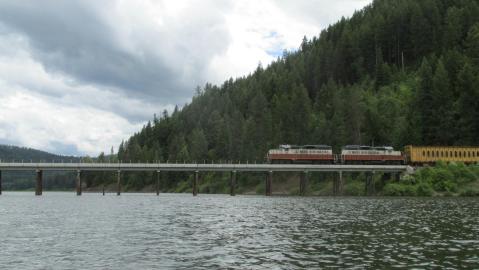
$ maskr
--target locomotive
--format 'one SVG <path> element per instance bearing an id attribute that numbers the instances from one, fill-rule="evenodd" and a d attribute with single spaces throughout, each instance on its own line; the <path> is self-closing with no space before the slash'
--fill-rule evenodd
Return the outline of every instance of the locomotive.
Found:
<path id="1" fill-rule="evenodd" d="M 272 149 L 268 151 L 267 158 L 268 162 L 272 164 L 293 164 L 291 163 L 300 164 L 392 164 L 400 165 L 405 163 L 405 158 L 400 151 L 395 151 L 392 147 L 388 146 L 374 147 L 370 146 L 350 145 L 343 147 L 340 154 L 333 154 L 332 147 L 327 145 L 306 145 L 302 146 L 290 145 L 280 145 L 278 149 Z"/>
<path id="2" fill-rule="evenodd" d="M 342 148 L 341 155 L 340 159 L 342 164 L 381 164 L 396 165 L 400 165 L 405 163 L 405 158 L 401 152 L 402 151 L 395 151 L 393 147 L 387 146 L 383 146 L 377 147 L 367 146 L 349 145 Z"/>
<path id="3" fill-rule="evenodd" d="M 278 149 L 272 149 L 268 151 L 267 158 L 268 162 L 274 164 L 306 163 L 315 164 L 331 164 L 335 163 L 335 157 L 333 154 L 332 147 L 325 145 L 307 145 L 303 146 L 289 145 L 280 145 Z"/>

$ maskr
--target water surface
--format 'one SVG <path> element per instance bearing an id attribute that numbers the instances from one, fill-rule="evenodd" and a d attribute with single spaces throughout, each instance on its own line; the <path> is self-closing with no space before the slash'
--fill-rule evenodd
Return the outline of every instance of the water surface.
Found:
<path id="1" fill-rule="evenodd" d="M 461 268 L 479 268 L 479 200 L 463 198 L 318 198 L 206 195 L 193 197 L 189 194 L 162 194 L 158 197 L 152 194 L 123 194 L 119 197 L 113 195 L 87 194 L 77 198 L 73 193 L 47 193 L 37 198 L 30 192 L 7 192 L 0 196 L 0 266 L 12 269 L 190 269 L 255 269 L 348 268 L 436 268 L 440 267 Z"/>

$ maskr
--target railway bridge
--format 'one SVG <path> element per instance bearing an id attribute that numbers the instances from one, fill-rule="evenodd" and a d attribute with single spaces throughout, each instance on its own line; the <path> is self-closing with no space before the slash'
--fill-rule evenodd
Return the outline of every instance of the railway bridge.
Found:
<path id="1" fill-rule="evenodd" d="M 176 171 L 189 172 L 194 173 L 192 188 L 192 193 L 195 197 L 198 193 L 199 172 L 230 172 L 230 195 L 235 196 L 236 174 L 239 172 L 257 172 L 265 174 L 265 195 L 269 197 L 272 193 L 273 176 L 275 172 L 301 172 L 299 184 L 300 190 L 300 195 L 304 195 L 309 172 L 334 172 L 338 174 L 334 181 L 333 189 L 334 195 L 340 195 L 342 191 L 344 172 L 366 172 L 367 177 L 366 182 L 366 187 L 368 194 L 374 189 L 373 174 L 377 172 L 390 173 L 400 173 L 406 171 L 407 166 L 399 165 L 320 165 L 298 164 L 234 164 L 230 163 L 222 164 L 198 164 L 194 163 L 190 164 L 166 163 L 32 163 L 16 162 L 8 163 L 0 162 L 0 195 L 2 191 L 1 178 L 2 171 L 36 171 L 36 182 L 35 195 L 40 196 L 43 190 L 43 171 L 72 171 L 76 172 L 76 191 L 77 195 L 82 195 L 82 172 L 89 171 L 110 171 L 117 172 L 117 195 L 120 195 L 122 190 L 121 179 L 122 172 L 140 171 L 153 172 L 157 173 L 156 194 L 159 195 L 160 185 L 160 172 Z"/>

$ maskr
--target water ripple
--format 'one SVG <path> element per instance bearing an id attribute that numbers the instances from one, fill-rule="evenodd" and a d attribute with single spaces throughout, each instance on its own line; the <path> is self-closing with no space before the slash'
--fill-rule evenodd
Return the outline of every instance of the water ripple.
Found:
<path id="1" fill-rule="evenodd" d="M 2 235 L 0 253 L 0 266 L 12 269 L 188 269 L 279 269 L 346 268 L 358 269 L 371 268 L 452 268 L 479 268 L 479 200 L 451 198 L 429 199 L 403 198 L 303 198 L 281 197 L 202 195 L 195 198 L 188 194 L 162 194 L 158 197 L 146 194 L 125 194 L 119 197 L 88 194 L 78 197 L 70 193 L 48 193 L 41 197 L 36 197 L 29 193 L 7 193 L 0 197 L 0 235 Z"/>

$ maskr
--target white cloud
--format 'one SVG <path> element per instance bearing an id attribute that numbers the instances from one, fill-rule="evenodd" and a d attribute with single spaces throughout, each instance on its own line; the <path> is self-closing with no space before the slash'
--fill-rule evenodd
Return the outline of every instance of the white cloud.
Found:
<path id="1" fill-rule="evenodd" d="M 220 83 L 231 77 L 237 77 L 245 75 L 253 71 L 260 62 L 264 67 L 281 56 L 284 50 L 292 51 L 298 49 L 304 36 L 311 38 L 319 35 L 321 30 L 338 20 L 343 16 L 349 16 L 371 2 L 371 0 L 345 0 L 341 1 L 321 0 L 300 0 L 296 1 L 274 0 L 257 1 L 253 0 L 242 0 L 235 3 L 226 16 L 226 24 L 232 38 L 226 51 L 215 55 L 211 60 L 208 73 L 208 78 L 216 83 Z"/>
<path id="2" fill-rule="evenodd" d="M 121 140 L 141 127 L 133 124 L 113 113 L 93 108 L 75 107 L 62 104 L 56 104 L 43 97 L 38 96 L 24 89 L 16 89 L 13 93 L 0 96 L 0 104 L 4 105 L 0 109 L 0 138 L 9 141 L 17 142 L 18 144 L 54 152 L 61 146 L 67 148 L 71 151 L 75 149 L 77 153 L 84 153 L 95 155 L 102 151 L 108 152 L 112 145 L 116 146 Z M 4 89 L 5 85 L 0 85 L 0 89 Z"/>

